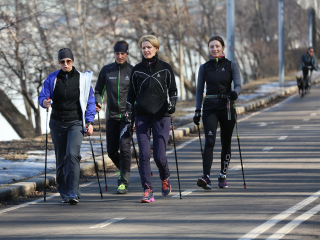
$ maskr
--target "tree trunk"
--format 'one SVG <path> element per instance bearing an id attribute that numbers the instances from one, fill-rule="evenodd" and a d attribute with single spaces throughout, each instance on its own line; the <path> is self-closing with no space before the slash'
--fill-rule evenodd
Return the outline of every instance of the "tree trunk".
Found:
<path id="1" fill-rule="evenodd" d="M 20 113 L 16 107 L 14 106 L 9 98 L 5 93 L 5 92 L 0 89 L 0 112 L 13 128 L 16 132 L 21 138 L 31 138 L 35 136 L 35 133 L 34 128 L 31 123 L 31 122 L 26 119 L 24 115 Z"/>

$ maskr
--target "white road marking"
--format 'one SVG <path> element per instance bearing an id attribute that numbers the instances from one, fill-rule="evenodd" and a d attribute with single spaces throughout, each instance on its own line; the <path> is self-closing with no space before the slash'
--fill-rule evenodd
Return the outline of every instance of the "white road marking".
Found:
<path id="1" fill-rule="evenodd" d="M 282 238 L 300 224 L 319 212 L 320 210 L 320 204 L 315 207 L 311 209 L 303 214 L 296 218 L 292 221 L 283 227 L 275 233 L 268 238 L 267 240 L 277 240 Z"/>
<path id="2" fill-rule="evenodd" d="M 11 211 L 24 207 L 41 202 L 43 202 L 44 204 L 44 202 L 43 198 L 39 198 L 39 199 L 29 202 L 13 207 L 5 209 L 0 211 L 0 214 Z M 46 196 L 46 200 L 48 200 L 61 195 L 58 193 L 54 194 L 49 196 Z M 85 187 L 95 182 L 89 182 L 91 183 L 82 184 L 81 183 L 80 188 Z"/>
<path id="3" fill-rule="evenodd" d="M 182 196 L 186 196 L 186 195 L 190 194 L 195 191 L 194 189 L 192 190 L 187 190 L 181 193 Z M 175 194 L 177 195 L 173 195 L 172 197 L 180 197 L 180 194 Z"/>
<path id="4" fill-rule="evenodd" d="M 286 136 L 282 136 L 277 139 L 279 140 L 284 140 L 288 137 Z"/>
<path id="5" fill-rule="evenodd" d="M 111 224 L 122 220 L 126 218 L 114 218 L 112 219 L 111 219 L 107 221 L 101 223 L 90 227 L 91 228 L 102 228 Z"/>
<path id="6" fill-rule="evenodd" d="M 242 237 L 237 240 L 250 240 L 255 238 L 273 226 L 279 222 L 283 220 L 300 209 L 306 206 L 320 197 L 320 191 L 318 191 L 294 206 L 274 217 L 248 233 Z"/>
<path id="7" fill-rule="evenodd" d="M 306 118 L 308 119 L 303 119 L 303 121 L 309 121 L 311 119 Z"/>
<path id="8" fill-rule="evenodd" d="M 301 127 L 299 126 L 294 126 L 293 129 L 299 129 Z"/>
<path id="9" fill-rule="evenodd" d="M 309 115 L 314 116 L 318 115 L 316 114 L 318 113 L 312 113 Z"/>
<path id="10" fill-rule="evenodd" d="M 241 169 L 241 165 L 239 165 L 234 167 L 230 169 L 228 170 L 230 171 L 237 171 Z M 245 166 L 244 164 L 243 167 Z"/>
<path id="11" fill-rule="evenodd" d="M 264 151 L 268 151 L 274 148 L 272 147 L 266 147 L 262 150 Z"/>

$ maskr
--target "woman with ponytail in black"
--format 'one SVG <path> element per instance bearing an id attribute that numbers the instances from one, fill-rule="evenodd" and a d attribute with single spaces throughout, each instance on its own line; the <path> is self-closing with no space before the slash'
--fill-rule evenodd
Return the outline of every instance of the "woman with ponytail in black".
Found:
<path id="1" fill-rule="evenodd" d="M 225 45 L 223 39 L 219 36 L 214 36 L 209 39 L 208 44 L 210 55 L 210 60 L 200 66 L 197 85 L 196 96 L 196 106 L 195 115 L 193 120 L 196 125 L 199 125 L 201 114 L 201 105 L 203 98 L 204 86 L 206 83 L 206 96 L 203 105 L 203 121 L 205 136 L 205 144 L 203 156 L 203 176 L 197 180 L 197 185 L 205 189 L 211 189 L 210 172 L 213 159 L 213 149 L 215 145 L 217 125 L 219 121 L 220 127 L 220 135 L 222 148 L 221 155 L 221 167 L 220 174 L 218 178 L 218 188 L 228 188 L 226 176 L 231 156 L 231 140 L 235 122 L 235 116 L 232 102 L 236 100 L 241 90 L 241 85 L 240 72 L 237 64 L 227 59 L 224 54 Z M 234 86 L 234 91 L 231 90 L 231 84 L 233 80 Z"/>

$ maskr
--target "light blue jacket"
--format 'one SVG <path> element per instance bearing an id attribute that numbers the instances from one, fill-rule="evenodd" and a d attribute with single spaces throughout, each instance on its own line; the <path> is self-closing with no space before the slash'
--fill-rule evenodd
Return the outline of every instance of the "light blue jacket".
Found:
<path id="1" fill-rule="evenodd" d="M 83 122 L 83 127 L 85 131 L 85 123 L 91 121 L 89 122 L 94 122 L 94 117 L 96 113 L 95 104 L 95 100 L 93 90 L 91 85 L 91 81 L 93 73 L 89 71 L 82 73 L 78 71 L 80 75 L 80 81 L 79 85 L 80 91 L 80 95 L 79 99 L 82 112 L 82 119 L 86 119 Z M 51 99 L 53 98 L 53 94 L 55 87 L 57 76 L 60 70 L 57 71 L 52 73 L 51 73 L 44 82 L 43 85 L 42 89 L 39 95 L 38 99 L 40 106 L 44 108 L 43 103 L 44 100 L 48 98 Z"/>

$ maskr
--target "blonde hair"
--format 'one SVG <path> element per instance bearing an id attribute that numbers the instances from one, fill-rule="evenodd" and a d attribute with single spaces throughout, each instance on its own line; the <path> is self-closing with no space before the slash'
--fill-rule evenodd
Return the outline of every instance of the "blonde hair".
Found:
<path id="1" fill-rule="evenodd" d="M 158 51 L 160 47 L 160 43 L 157 37 L 153 35 L 146 35 L 142 37 L 140 38 L 142 39 L 140 39 L 138 44 L 141 50 L 142 46 L 142 43 L 146 41 L 150 42 L 154 48 L 155 47 L 158 48 Z"/>

